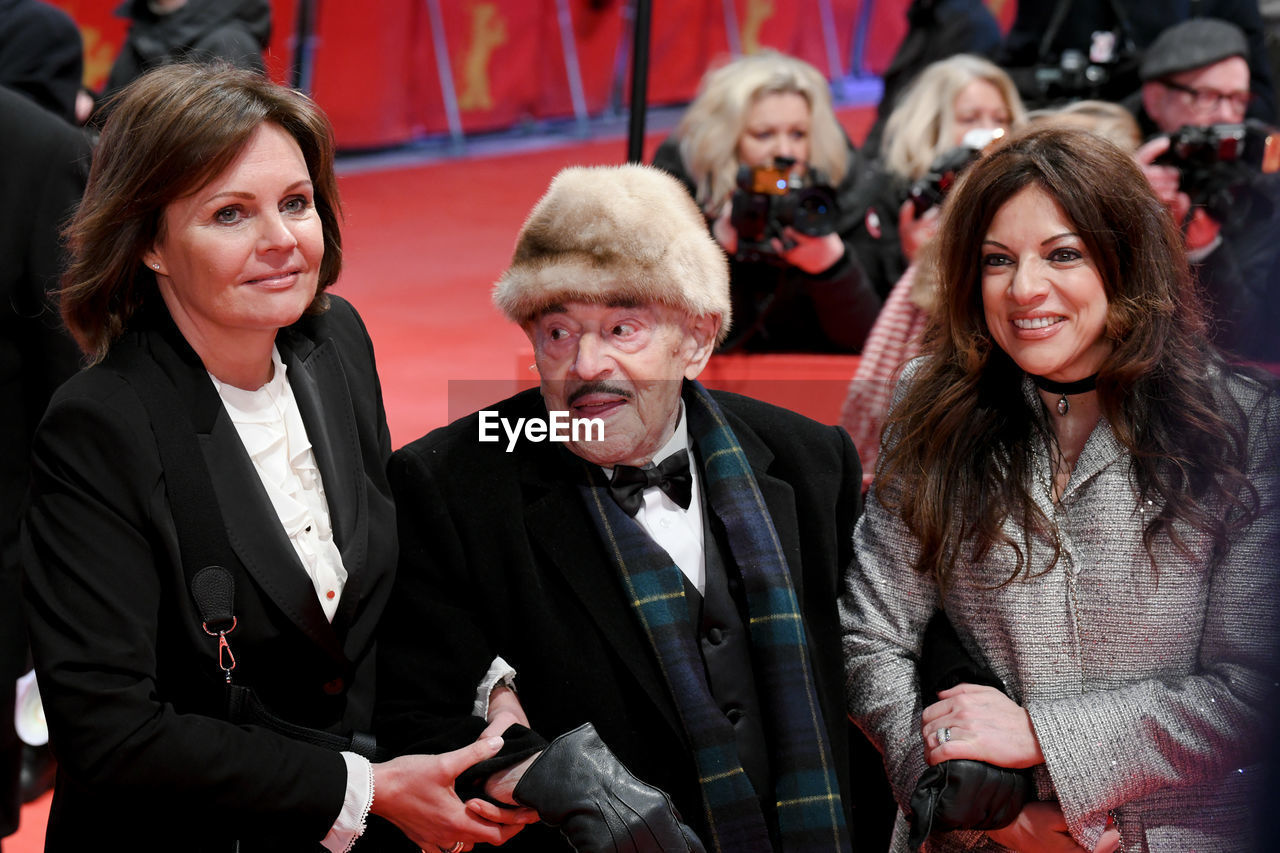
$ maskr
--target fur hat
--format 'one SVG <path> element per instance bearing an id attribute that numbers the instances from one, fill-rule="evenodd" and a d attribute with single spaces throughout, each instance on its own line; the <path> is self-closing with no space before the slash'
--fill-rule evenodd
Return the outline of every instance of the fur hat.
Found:
<path id="1" fill-rule="evenodd" d="M 719 341 L 723 341 L 730 324 L 730 306 L 727 256 L 709 233 L 705 218 L 683 185 L 668 173 L 650 166 L 630 164 L 620 166 L 572 167 L 562 170 L 530 213 L 519 234 L 511 263 L 494 287 L 493 300 L 507 317 L 523 326 L 551 306 L 574 301 L 602 304 L 622 300 L 646 304 L 659 303 L 687 311 L 691 316 L 720 315 Z"/>

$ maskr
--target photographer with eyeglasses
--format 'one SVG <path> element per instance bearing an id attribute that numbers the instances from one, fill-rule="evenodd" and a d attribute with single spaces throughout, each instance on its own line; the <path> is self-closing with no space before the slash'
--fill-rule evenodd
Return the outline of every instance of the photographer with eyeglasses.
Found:
<path id="1" fill-rule="evenodd" d="M 1280 345 L 1274 332 L 1280 291 L 1273 272 L 1280 261 L 1280 242 L 1274 238 L 1280 225 L 1280 174 L 1274 174 L 1280 162 L 1269 163 L 1263 155 L 1280 141 L 1273 128 L 1245 117 L 1251 104 L 1249 49 L 1244 33 L 1232 23 L 1210 18 L 1195 18 L 1166 29 L 1146 50 L 1139 73 L 1143 82 L 1136 116 L 1149 139 L 1135 154 L 1151 185 L 1184 230 L 1188 254 L 1210 312 L 1211 333 L 1216 343 L 1242 359 L 1280 363 Z"/>

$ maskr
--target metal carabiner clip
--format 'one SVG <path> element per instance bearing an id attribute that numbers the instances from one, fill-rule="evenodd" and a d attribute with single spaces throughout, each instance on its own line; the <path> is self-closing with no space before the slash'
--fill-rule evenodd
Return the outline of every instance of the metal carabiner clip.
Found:
<path id="1" fill-rule="evenodd" d="M 236 665 L 235 657 L 225 636 L 234 630 L 238 620 L 233 616 L 232 625 L 228 628 L 215 632 L 210 630 L 206 623 L 202 623 L 203 630 L 210 636 L 218 636 L 218 665 L 224 671 L 225 681 L 229 684 L 231 680 L 231 674 Z"/>

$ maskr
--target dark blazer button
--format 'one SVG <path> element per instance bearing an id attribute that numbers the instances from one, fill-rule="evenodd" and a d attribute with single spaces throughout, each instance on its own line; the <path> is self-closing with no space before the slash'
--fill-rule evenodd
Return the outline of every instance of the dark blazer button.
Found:
<path id="1" fill-rule="evenodd" d="M 345 683 L 341 676 L 325 683 L 322 688 L 325 693 L 332 696 L 342 693 L 345 688 Z"/>
<path id="2" fill-rule="evenodd" d="M 745 712 L 742 708 L 734 706 L 736 707 L 729 708 L 725 713 L 726 717 L 730 723 L 736 725 L 745 716 Z"/>
<path id="3" fill-rule="evenodd" d="M 724 639 L 723 631 L 719 628 L 713 627 L 707 633 L 707 640 L 713 645 L 719 645 Z"/>

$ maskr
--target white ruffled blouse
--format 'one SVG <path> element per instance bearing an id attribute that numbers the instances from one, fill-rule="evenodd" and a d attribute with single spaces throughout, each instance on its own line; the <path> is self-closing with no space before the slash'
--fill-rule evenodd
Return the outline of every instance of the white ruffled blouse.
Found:
<path id="1" fill-rule="evenodd" d="M 327 618 L 332 621 L 338 607 L 347 576 L 340 552 L 333 538 L 329 512 L 322 481 L 297 403 L 286 375 L 286 369 L 277 350 L 272 347 L 273 377 L 266 385 L 252 392 L 226 384 L 209 374 L 259 475 L 283 528 L 312 582 L 320 604 Z"/>

